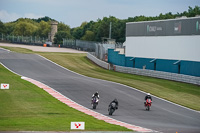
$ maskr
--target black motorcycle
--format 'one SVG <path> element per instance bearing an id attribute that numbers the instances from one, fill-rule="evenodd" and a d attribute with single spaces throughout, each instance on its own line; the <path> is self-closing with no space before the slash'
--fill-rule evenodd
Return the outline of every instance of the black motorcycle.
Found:
<path id="1" fill-rule="evenodd" d="M 115 102 L 113 102 L 109 105 L 108 109 L 109 115 L 112 115 L 117 108 L 117 106 Z"/>
<path id="2" fill-rule="evenodd" d="M 96 108 L 98 104 L 99 100 L 95 95 L 92 100 L 92 108 L 95 109 L 96 109 Z"/>

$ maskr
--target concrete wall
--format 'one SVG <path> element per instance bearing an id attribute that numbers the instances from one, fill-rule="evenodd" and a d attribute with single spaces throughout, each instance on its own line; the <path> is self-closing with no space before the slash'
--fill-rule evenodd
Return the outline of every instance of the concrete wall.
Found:
<path id="1" fill-rule="evenodd" d="M 196 77 L 187 75 L 179 74 L 164 72 L 159 71 L 147 70 L 134 68 L 119 66 L 115 65 L 114 68 L 115 66 L 115 71 L 126 73 L 140 75 L 153 77 L 158 78 L 170 80 L 182 82 L 189 83 L 193 84 L 200 85 L 200 77 Z"/>
<path id="2" fill-rule="evenodd" d="M 87 53 L 87 58 L 89 59 L 98 65 L 106 69 L 110 70 L 110 64 L 101 60 L 100 60 L 90 53 Z"/>

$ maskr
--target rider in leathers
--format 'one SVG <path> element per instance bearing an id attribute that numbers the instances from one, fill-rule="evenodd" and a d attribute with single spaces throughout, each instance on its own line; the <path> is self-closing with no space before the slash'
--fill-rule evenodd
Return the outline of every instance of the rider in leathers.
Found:
<path id="1" fill-rule="evenodd" d="M 150 94 L 151 93 L 147 93 L 147 95 L 146 95 L 144 100 L 145 100 L 144 104 L 146 104 L 146 100 L 149 99 L 151 99 L 152 102 L 152 98 Z"/>
<path id="2" fill-rule="evenodd" d="M 116 103 L 116 109 L 118 109 L 118 102 L 116 98 L 109 104 L 109 108 L 110 107 L 112 103 Z"/>
<path id="3" fill-rule="evenodd" d="M 98 92 L 95 92 L 92 96 L 92 101 L 94 97 L 97 97 L 98 101 L 99 101 L 100 96 L 99 96 Z M 98 102 L 96 103 L 98 104 Z"/>

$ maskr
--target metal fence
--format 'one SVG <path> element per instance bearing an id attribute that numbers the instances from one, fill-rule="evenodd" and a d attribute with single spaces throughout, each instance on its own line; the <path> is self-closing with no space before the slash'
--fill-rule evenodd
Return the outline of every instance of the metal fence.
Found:
<path id="1" fill-rule="evenodd" d="M 90 41 L 77 40 L 67 39 L 63 39 L 63 43 L 62 47 L 70 48 L 86 51 L 91 52 L 95 52 L 94 55 L 95 56 L 99 59 L 105 61 L 107 61 L 108 48 L 112 48 L 113 49 L 118 48 L 122 48 L 123 46 L 123 44 L 121 43 L 110 44 L 105 42 L 105 43 L 96 42 Z"/>
<path id="2" fill-rule="evenodd" d="M 96 43 L 98 44 L 94 44 L 96 45 L 95 52 L 95 56 L 99 59 L 105 61 L 107 61 L 108 49 L 110 48 L 114 49 L 116 47 L 115 44 L 106 44 Z"/>
<path id="3" fill-rule="evenodd" d="M 80 50 L 84 51 L 93 52 L 95 51 L 95 44 L 98 42 L 87 41 L 79 40 L 67 39 L 63 39 L 63 43 L 62 47 L 71 48 Z"/>
<path id="4" fill-rule="evenodd" d="M 1 37 L 0 35 L 0 41 L 5 41 L 13 43 L 30 44 L 28 45 L 43 45 L 47 40 L 46 38 L 42 38 L 34 36 L 29 36 L 31 37 L 25 36 L 21 36 L 7 35 L 0 33 Z"/>

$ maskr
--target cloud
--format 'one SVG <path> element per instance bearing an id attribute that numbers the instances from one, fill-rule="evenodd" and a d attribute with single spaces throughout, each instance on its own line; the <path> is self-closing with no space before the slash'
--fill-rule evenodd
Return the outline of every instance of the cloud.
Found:
<path id="1" fill-rule="evenodd" d="M 8 12 L 4 10 L 0 10 L 0 20 L 3 22 L 9 22 L 14 21 L 19 18 L 20 18 L 20 15 L 19 15 L 15 13 L 8 13 Z"/>
<path id="2" fill-rule="evenodd" d="M 43 15 L 38 15 L 31 13 L 26 13 L 23 15 L 15 13 L 9 13 L 5 10 L 0 10 L 0 20 L 3 22 L 11 22 L 17 20 L 19 18 L 31 18 L 32 19 L 33 18 L 35 19 L 40 18 L 45 16 Z"/>
<path id="3" fill-rule="evenodd" d="M 38 15 L 31 13 L 28 13 L 24 14 L 25 19 L 26 18 L 37 19 L 45 16 L 41 15 Z"/>

